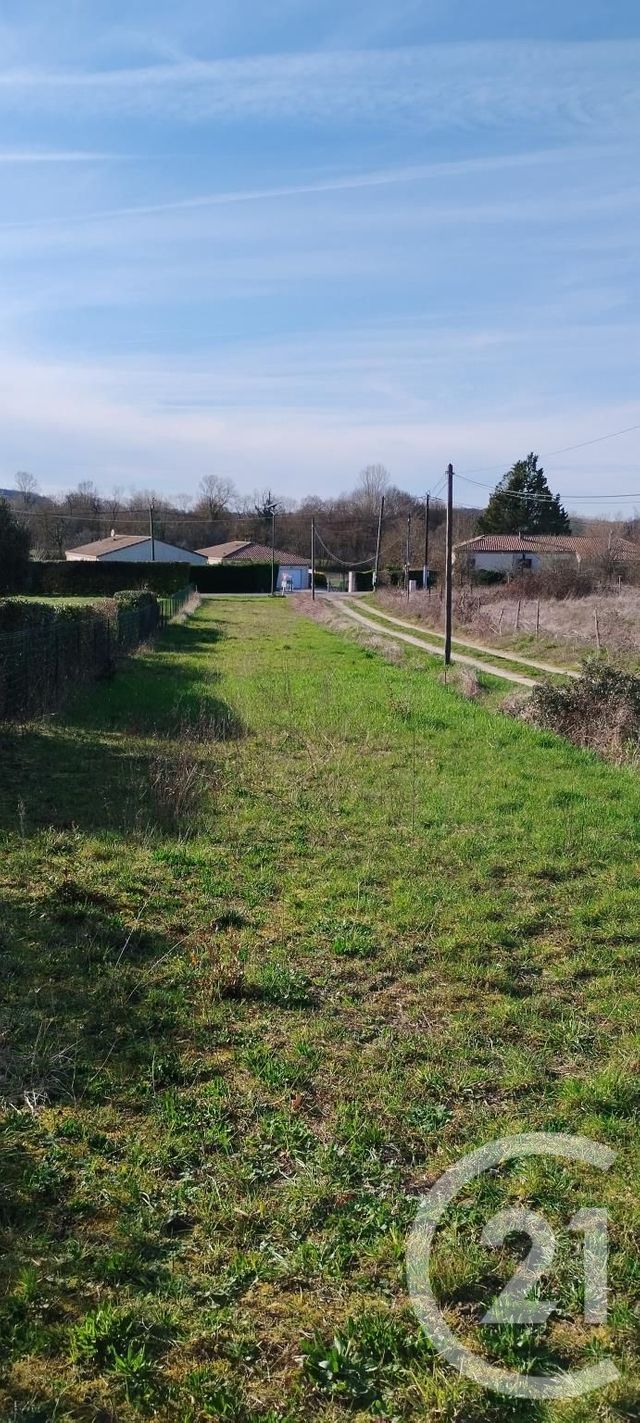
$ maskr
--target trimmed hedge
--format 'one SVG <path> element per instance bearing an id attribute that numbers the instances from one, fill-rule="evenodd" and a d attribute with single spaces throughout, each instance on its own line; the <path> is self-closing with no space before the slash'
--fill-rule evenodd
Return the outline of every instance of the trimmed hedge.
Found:
<path id="1" fill-rule="evenodd" d="M 36 596 L 69 596 L 112 597 L 120 591 L 148 589 L 160 596 L 168 597 L 184 588 L 186 582 L 194 584 L 200 593 L 269 593 L 271 588 L 271 562 L 246 563 L 234 562 L 213 565 L 177 563 L 93 563 L 86 561 L 61 561 L 33 562 L 30 567 L 30 592 Z M 279 567 L 276 563 L 275 570 L 276 586 Z"/>
<path id="2" fill-rule="evenodd" d="M 79 681 L 107 676 L 113 671 L 119 656 L 151 637 L 160 624 L 160 606 L 154 594 L 135 592 L 120 594 L 118 599 L 89 606 L 58 605 L 20 600 L 0 600 L 0 720 L 26 720 L 53 710 L 61 704 L 68 689 Z"/>
<path id="3" fill-rule="evenodd" d="M 204 566 L 192 566 L 189 574 L 199 593 L 269 593 L 271 589 L 272 568 L 270 562 L 229 562 Z M 277 588 L 279 565 L 275 564 L 275 587 Z"/>
<path id="4" fill-rule="evenodd" d="M 180 590 L 191 580 L 194 566 L 183 562 L 167 563 L 130 562 L 114 563 L 57 560 L 53 561 L 33 561 L 30 566 L 30 593 L 36 596 L 67 596 L 112 597 L 118 592 L 147 589 L 161 596 L 168 596 Z"/>

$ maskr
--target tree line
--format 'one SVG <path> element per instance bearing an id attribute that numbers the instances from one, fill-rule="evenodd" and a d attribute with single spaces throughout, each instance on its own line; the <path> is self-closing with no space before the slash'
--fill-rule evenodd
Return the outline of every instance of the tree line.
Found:
<path id="1" fill-rule="evenodd" d="M 365 568 L 373 563 L 379 512 L 384 497 L 381 567 L 404 567 L 408 546 L 410 567 L 420 568 L 425 560 L 427 500 L 395 486 L 387 469 L 381 464 L 370 464 L 361 471 L 352 490 L 334 497 L 307 496 L 296 503 L 266 489 L 242 498 L 229 478 L 212 474 L 203 476 L 196 495 L 168 498 L 151 489 L 127 495 L 120 487 L 102 495 L 92 480 L 84 480 L 59 498 L 41 494 L 34 476 L 22 470 L 9 494 L 12 512 L 27 535 L 32 557 L 62 559 L 66 550 L 115 534 L 145 535 L 152 519 L 156 538 L 193 550 L 241 538 L 270 546 L 274 531 L 276 548 L 305 557 L 310 554 L 310 520 L 315 519 L 317 566 Z M 537 456 L 532 452 L 512 466 L 499 481 L 484 510 L 456 505 L 454 512 L 454 542 L 461 542 L 481 533 L 568 534 L 572 526 L 558 494 L 552 492 Z M 445 507 L 440 498 L 429 501 L 428 562 L 434 570 L 443 567 Z M 597 521 L 574 520 L 574 533 L 597 528 Z M 637 519 L 617 527 L 629 537 L 636 536 Z"/>

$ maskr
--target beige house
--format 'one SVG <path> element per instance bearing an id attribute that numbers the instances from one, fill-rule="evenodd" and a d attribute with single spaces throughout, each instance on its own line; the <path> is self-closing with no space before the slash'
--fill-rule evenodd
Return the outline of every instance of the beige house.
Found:
<path id="1" fill-rule="evenodd" d="M 66 561 L 121 562 L 183 562 L 191 564 L 206 564 L 207 560 L 203 555 L 165 542 L 157 538 L 151 540 L 150 536 L 132 536 L 118 535 L 114 533 L 110 537 L 67 550 L 65 555 Z"/>
<path id="2" fill-rule="evenodd" d="M 276 548 L 273 552 L 270 546 L 251 541 L 235 540 L 201 549 L 197 551 L 210 564 L 247 562 L 270 562 L 273 557 L 278 567 L 277 589 L 282 590 L 294 591 L 307 590 L 310 586 L 309 560 Z"/>
<path id="3" fill-rule="evenodd" d="M 563 535 L 488 534 L 479 536 L 456 545 L 453 560 L 458 563 L 464 561 L 471 570 L 512 574 L 524 570 L 538 571 L 560 565 L 580 566 L 608 559 L 623 566 L 640 560 L 640 545 L 619 537 L 598 537 Z"/>

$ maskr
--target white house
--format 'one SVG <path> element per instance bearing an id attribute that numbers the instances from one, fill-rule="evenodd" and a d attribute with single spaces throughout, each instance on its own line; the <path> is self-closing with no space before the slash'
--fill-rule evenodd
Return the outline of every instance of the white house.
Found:
<path id="1" fill-rule="evenodd" d="M 619 537 L 594 537 L 562 535 L 487 534 L 471 539 L 457 545 L 454 550 L 454 561 L 459 563 L 463 561 L 473 570 L 514 574 L 524 569 L 535 571 L 560 565 L 589 563 L 608 558 L 622 565 L 640 559 L 640 546 Z"/>
<path id="2" fill-rule="evenodd" d="M 209 564 L 215 564 L 236 562 L 272 562 L 272 547 L 249 541 L 236 540 L 198 550 Z M 273 556 L 278 567 L 277 589 L 281 590 L 285 586 L 292 591 L 307 590 L 310 586 L 310 573 L 308 559 L 276 549 Z"/>
<path id="3" fill-rule="evenodd" d="M 88 544 L 67 550 L 65 556 L 67 561 L 118 562 L 181 562 L 192 564 L 206 565 L 207 560 L 203 555 L 163 541 L 157 538 L 152 541 L 149 536 L 128 536 L 112 534 L 109 538 L 102 539 Z"/>

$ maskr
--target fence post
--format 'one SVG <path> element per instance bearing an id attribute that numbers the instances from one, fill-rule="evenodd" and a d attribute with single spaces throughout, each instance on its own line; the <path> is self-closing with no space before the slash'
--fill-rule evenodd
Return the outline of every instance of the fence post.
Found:
<path id="1" fill-rule="evenodd" d="M 521 599 L 518 599 L 517 603 L 515 623 L 515 629 L 519 631 L 520 623 Z"/>
<path id="2" fill-rule="evenodd" d="M 597 607 L 594 607 L 594 614 L 595 636 L 597 650 L 600 651 L 601 647 L 599 624 L 598 611 Z"/>
<path id="3" fill-rule="evenodd" d="M 540 621 L 540 599 L 538 599 L 536 606 L 536 641 L 539 637 Z"/>

